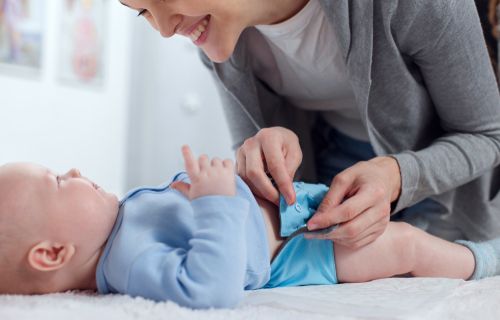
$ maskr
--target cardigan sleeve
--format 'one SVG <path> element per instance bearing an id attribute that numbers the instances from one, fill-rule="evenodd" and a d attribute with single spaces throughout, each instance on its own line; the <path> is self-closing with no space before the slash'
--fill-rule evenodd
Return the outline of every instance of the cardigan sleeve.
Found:
<path id="1" fill-rule="evenodd" d="M 498 88 L 488 54 L 474 2 L 466 0 L 435 0 L 431 1 L 407 1 L 406 5 L 419 7 L 406 28 L 395 32 L 402 50 L 410 56 L 419 68 L 426 87 L 434 104 L 445 134 L 435 140 L 426 148 L 416 151 L 407 151 L 392 155 L 400 165 L 402 180 L 402 190 L 394 212 L 398 211 L 429 196 L 443 193 L 471 181 L 485 173 L 500 163 L 500 98 Z"/>

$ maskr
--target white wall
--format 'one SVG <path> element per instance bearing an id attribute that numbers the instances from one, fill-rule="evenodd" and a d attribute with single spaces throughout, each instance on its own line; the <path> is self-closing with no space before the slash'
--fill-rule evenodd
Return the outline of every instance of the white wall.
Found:
<path id="1" fill-rule="evenodd" d="M 62 84 L 57 81 L 58 45 L 60 22 L 59 18 L 61 1 L 43 1 L 46 5 L 45 35 L 41 76 L 37 78 L 18 78 L 7 75 L 0 75 L 0 164 L 13 161 L 27 161 L 40 163 L 59 172 L 75 167 L 107 189 L 120 194 L 124 192 L 126 141 L 126 126 L 128 118 L 128 94 L 130 83 L 130 56 L 131 22 L 132 16 L 128 10 L 113 1 L 109 1 L 109 20 L 107 24 L 108 37 L 104 76 L 104 86 L 100 89 L 86 89 Z"/>
<path id="2" fill-rule="evenodd" d="M 184 144 L 189 144 L 197 155 L 207 153 L 212 156 L 233 158 L 228 128 L 222 113 L 221 104 L 211 76 L 198 57 L 197 50 L 190 40 L 177 36 L 165 40 L 143 20 L 139 19 L 134 24 L 132 85 L 131 90 L 131 108 L 129 132 L 128 178 L 127 187 L 149 184 L 160 184 L 169 179 L 176 173 L 183 169 L 183 163 L 179 148 Z"/>
<path id="3" fill-rule="evenodd" d="M 0 164 L 13 161 L 28 161 L 42 164 L 60 172 L 76 167 L 105 188 L 121 195 L 128 189 L 142 184 L 158 184 L 170 179 L 172 175 L 183 169 L 180 148 L 182 144 L 190 144 L 197 154 L 206 153 L 223 157 L 233 157 L 227 126 L 223 117 L 218 96 L 210 75 L 200 61 L 194 45 L 187 39 L 176 37 L 166 40 L 148 26 L 142 18 L 136 18 L 134 12 L 115 1 L 108 1 L 109 19 L 107 26 L 108 37 L 103 85 L 101 89 L 91 89 L 62 84 L 57 79 L 58 56 L 61 0 L 44 1 L 46 9 L 43 69 L 40 78 L 23 78 L 0 74 Z"/>

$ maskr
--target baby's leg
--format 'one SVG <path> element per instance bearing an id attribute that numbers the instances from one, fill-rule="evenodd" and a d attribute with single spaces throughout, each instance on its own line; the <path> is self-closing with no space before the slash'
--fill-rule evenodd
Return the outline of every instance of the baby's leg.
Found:
<path id="1" fill-rule="evenodd" d="M 370 244 L 358 249 L 352 249 L 336 244 L 334 246 L 338 282 L 361 282 L 398 275 L 407 274 L 424 277 L 442 277 L 468 279 L 473 273 L 475 264 L 472 252 L 464 246 L 443 240 L 405 223 L 390 222 L 385 232 L 378 238 Z"/>

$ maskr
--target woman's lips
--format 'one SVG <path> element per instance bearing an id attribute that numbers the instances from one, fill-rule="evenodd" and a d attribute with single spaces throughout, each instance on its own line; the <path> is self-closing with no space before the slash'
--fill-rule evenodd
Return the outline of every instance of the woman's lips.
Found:
<path id="1" fill-rule="evenodd" d="M 188 36 L 195 45 L 200 46 L 205 42 L 207 41 L 209 30 L 209 25 L 211 18 L 212 17 L 208 16 L 207 17 L 197 24 L 195 29 Z"/>
<path id="2" fill-rule="evenodd" d="M 185 30 L 181 30 L 179 33 L 185 36 L 189 37 L 198 26 L 205 20 L 209 19 L 210 15 L 206 15 L 195 23 L 190 27 L 184 31 Z"/>

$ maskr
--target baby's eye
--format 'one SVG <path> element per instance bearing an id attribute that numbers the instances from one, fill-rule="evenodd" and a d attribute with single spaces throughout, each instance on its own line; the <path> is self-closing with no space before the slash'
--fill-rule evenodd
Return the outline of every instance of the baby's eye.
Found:
<path id="1" fill-rule="evenodd" d="M 139 12 L 137 16 L 143 16 L 147 13 L 148 13 L 147 9 L 141 9 L 143 10 L 139 10 Z"/>

